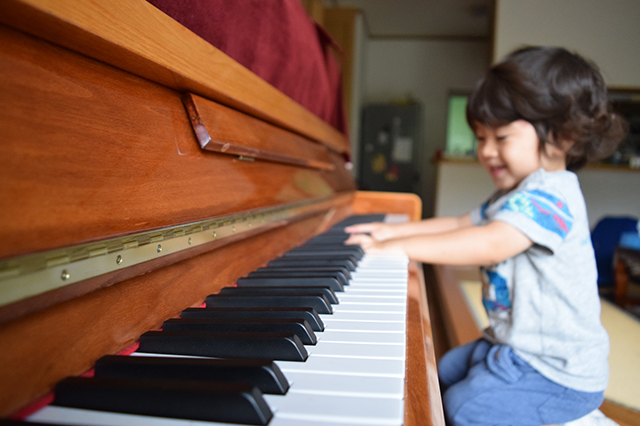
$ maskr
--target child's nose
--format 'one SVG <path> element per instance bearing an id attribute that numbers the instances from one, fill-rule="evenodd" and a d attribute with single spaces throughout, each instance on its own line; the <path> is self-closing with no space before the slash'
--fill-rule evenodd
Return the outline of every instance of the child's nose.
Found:
<path id="1" fill-rule="evenodd" d="M 483 144 L 479 147 L 481 155 L 485 157 L 491 157 L 497 154 L 496 144 L 490 139 L 486 139 Z"/>

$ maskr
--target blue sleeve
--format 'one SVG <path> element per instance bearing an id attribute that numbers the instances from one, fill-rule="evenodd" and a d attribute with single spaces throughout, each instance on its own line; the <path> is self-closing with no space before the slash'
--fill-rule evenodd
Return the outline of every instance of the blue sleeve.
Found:
<path id="1" fill-rule="evenodd" d="M 503 204 L 494 219 L 507 222 L 521 231 L 536 244 L 547 247 L 553 252 L 564 240 L 571 229 L 574 219 L 566 203 L 557 196 L 549 192 L 541 190 L 529 190 L 515 193 Z"/>

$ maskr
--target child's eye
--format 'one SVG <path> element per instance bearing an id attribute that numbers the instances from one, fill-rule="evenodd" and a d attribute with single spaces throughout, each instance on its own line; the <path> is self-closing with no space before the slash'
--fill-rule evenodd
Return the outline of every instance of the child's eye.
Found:
<path id="1" fill-rule="evenodd" d="M 506 140 L 507 136 L 508 135 L 503 135 L 505 136 L 498 136 L 496 137 L 497 141 L 502 141 Z"/>

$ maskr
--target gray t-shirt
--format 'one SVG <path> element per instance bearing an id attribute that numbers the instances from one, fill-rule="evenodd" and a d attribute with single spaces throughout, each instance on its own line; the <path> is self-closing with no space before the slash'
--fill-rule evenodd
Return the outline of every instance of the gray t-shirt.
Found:
<path id="1" fill-rule="evenodd" d="M 494 343 L 509 345 L 526 361 L 547 378 L 564 386 L 586 392 L 602 391 L 607 387 L 609 343 L 608 335 L 600 320 L 601 307 L 597 287 L 597 272 L 584 200 L 576 174 L 566 171 L 547 172 L 542 168 L 527 177 L 514 189 L 508 192 L 498 191 L 483 205 L 471 212 L 471 218 L 475 225 L 483 225 L 496 220 L 506 222 L 524 233 L 535 244 L 522 253 L 490 267 L 483 268 L 483 303 L 489 318 L 490 327 L 485 330 L 485 337 Z"/>

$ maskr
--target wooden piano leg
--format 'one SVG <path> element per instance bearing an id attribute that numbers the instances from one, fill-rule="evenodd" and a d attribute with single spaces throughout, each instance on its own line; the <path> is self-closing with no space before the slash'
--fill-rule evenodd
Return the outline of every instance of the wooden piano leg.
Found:
<path id="1" fill-rule="evenodd" d="M 618 305 L 623 308 L 626 306 L 628 297 L 629 277 L 625 263 L 622 259 L 617 259 L 615 266 L 615 285 L 614 302 Z"/>

